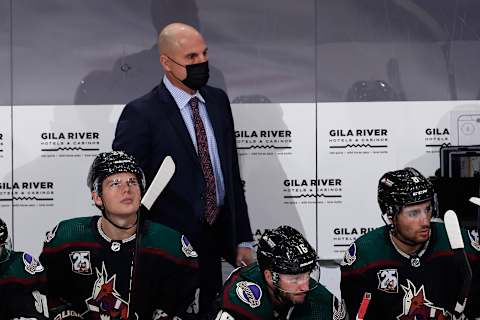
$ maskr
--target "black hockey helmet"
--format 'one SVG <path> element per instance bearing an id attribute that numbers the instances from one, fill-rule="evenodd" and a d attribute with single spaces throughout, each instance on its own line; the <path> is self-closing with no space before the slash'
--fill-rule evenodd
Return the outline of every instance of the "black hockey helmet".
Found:
<path id="1" fill-rule="evenodd" d="M 267 269 L 282 274 L 298 274 L 308 272 L 312 272 L 317 266 L 318 258 L 316 252 L 299 231 L 289 226 L 281 226 L 275 229 L 266 230 L 259 240 L 257 252 L 257 258 L 259 266 L 262 272 Z"/>
<path id="2" fill-rule="evenodd" d="M 143 171 L 137 163 L 134 157 L 122 151 L 110 151 L 101 153 L 95 158 L 89 170 L 87 181 L 87 186 L 93 191 L 100 193 L 103 180 L 109 176 L 118 173 L 127 172 L 135 174 L 139 182 L 142 193 L 145 191 L 145 177 Z"/>
<path id="3" fill-rule="evenodd" d="M 5 246 L 5 245 L 8 241 L 8 229 L 6 224 L 0 217 L 0 246 Z"/>
<path id="4" fill-rule="evenodd" d="M 432 183 L 414 168 L 408 167 L 407 168 L 395 171 L 385 173 L 380 179 L 378 185 L 378 195 L 377 197 L 384 221 L 389 225 L 389 220 L 399 213 L 401 209 L 409 205 L 419 203 L 430 200 L 432 201 L 432 216 L 436 216 L 436 197 Z"/>
<path id="5" fill-rule="evenodd" d="M 11 243 L 9 237 L 8 228 L 5 222 L 0 218 L 0 263 L 4 262 L 5 261 L 9 259 L 11 248 Z"/>

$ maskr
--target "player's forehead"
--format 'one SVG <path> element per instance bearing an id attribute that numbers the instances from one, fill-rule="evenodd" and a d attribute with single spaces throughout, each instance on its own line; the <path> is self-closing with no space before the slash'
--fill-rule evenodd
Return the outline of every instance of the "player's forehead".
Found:
<path id="1" fill-rule="evenodd" d="M 294 274 L 280 274 L 280 276 L 282 279 L 289 280 L 302 279 L 310 276 L 310 272 L 302 272 L 304 273 Z"/>
<path id="2" fill-rule="evenodd" d="M 425 200 L 427 201 L 418 202 L 420 203 L 409 204 L 403 208 L 402 208 L 401 212 L 414 211 L 421 210 L 419 211 L 424 210 L 430 208 L 432 205 L 432 201 L 430 200 Z"/>
<path id="3" fill-rule="evenodd" d="M 136 175 L 130 172 L 119 172 L 121 173 L 117 173 L 107 176 L 104 180 L 104 182 L 111 182 L 115 180 L 125 180 L 136 179 Z"/>

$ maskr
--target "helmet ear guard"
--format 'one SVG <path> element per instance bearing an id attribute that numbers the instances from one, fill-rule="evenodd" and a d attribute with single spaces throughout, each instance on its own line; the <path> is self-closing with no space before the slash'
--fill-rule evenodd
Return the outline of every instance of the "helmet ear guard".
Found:
<path id="1" fill-rule="evenodd" d="M 436 217 L 438 213 L 438 209 L 437 197 L 433 187 L 433 184 L 418 171 L 408 166 L 407 168 L 395 171 L 387 172 L 379 179 L 377 199 L 382 213 L 382 218 L 386 224 L 391 225 L 390 220 L 401 211 L 401 209 L 407 206 L 427 201 L 432 201 L 432 217 Z"/>

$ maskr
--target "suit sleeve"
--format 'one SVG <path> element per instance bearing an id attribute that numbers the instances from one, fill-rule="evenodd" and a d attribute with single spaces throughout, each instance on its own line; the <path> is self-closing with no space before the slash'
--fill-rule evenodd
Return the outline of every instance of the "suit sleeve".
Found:
<path id="1" fill-rule="evenodd" d="M 151 137 L 149 123 L 145 112 L 141 112 L 141 108 L 143 105 L 139 103 L 129 103 L 124 108 L 118 121 L 112 146 L 112 150 L 121 150 L 135 157 L 140 166 L 145 169 L 149 167 L 151 148 Z"/>
<path id="2" fill-rule="evenodd" d="M 235 202 L 235 221 L 237 237 L 237 245 L 242 242 L 246 242 L 253 241 L 253 239 L 245 195 L 244 185 L 241 178 L 238 157 L 234 127 L 234 123 L 231 106 L 226 95 L 225 96 L 228 106 L 228 111 L 229 121 L 231 124 L 230 137 L 229 137 L 232 150 L 232 179 Z"/>

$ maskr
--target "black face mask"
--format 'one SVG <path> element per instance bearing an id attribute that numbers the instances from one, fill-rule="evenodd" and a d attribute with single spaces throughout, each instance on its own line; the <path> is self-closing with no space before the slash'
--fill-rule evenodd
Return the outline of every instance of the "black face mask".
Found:
<path id="1" fill-rule="evenodd" d="M 208 82 L 209 76 L 209 71 L 208 60 L 202 63 L 192 64 L 184 66 L 178 63 L 174 60 L 169 57 L 169 59 L 178 65 L 186 68 L 187 76 L 184 80 L 179 80 L 186 86 L 193 90 L 197 90 L 204 86 Z"/>

